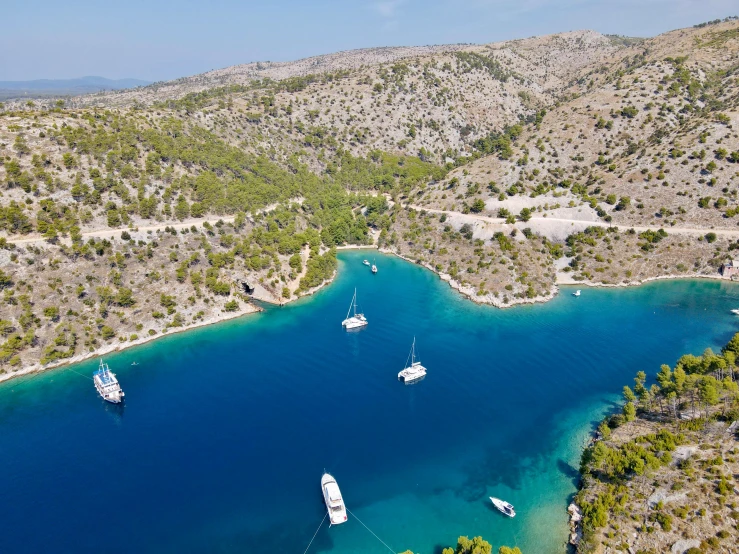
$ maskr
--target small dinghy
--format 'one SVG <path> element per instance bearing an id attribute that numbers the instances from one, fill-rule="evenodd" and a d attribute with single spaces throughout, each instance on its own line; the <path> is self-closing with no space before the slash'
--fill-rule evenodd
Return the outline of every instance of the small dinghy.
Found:
<path id="1" fill-rule="evenodd" d="M 493 497 L 489 497 L 496 509 L 498 509 L 502 513 L 507 516 L 513 518 L 516 514 L 514 508 L 511 504 L 500 499 Z"/>
<path id="2" fill-rule="evenodd" d="M 732 311 L 730 312 L 736 315 L 739 315 L 739 309 L 733 309 L 729 311 Z"/>

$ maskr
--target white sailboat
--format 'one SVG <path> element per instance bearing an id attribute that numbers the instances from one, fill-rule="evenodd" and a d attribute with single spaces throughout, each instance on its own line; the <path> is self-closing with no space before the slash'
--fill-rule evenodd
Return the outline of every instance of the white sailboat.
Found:
<path id="1" fill-rule="evenodd" d="M 408 384 L 419 380 L 425 376 L 427 371 L 425 367 L 421 365 L 420 361 L 415 361 L 415 336 L 413 342 L 409 357 L 411 364 L 398 373 L 398 378 L 400 379 L 406 384 Z"/>
<path id="2" fill-rule="evenodd" d="M 368 322 L 365 316 L 361 313 L 357 313 L 356 292 L 356 288 L 354 294 L 349 310 L 345 319 L 342 323 L 343 327 L 348 330 L 351 329 L 360 328 L 366 326 Z M 353 310 L 353 314 L 350 318 L 350 316 Z"/>
<path id="3" fill-rule="evenodd" d="M 514 508 L 511 504 L 500 499 L 493 497 L 489 497 L 496 509 L 498 509 L 502 513 L 512 518 L 516 515 Z"/>
<path id="4" fill-rule="evenodd" d="M 376 265 L 373 263 L 371 267 L 371 270 L 373 274 L 376 274 L 378 270 Z"/>
<path id="5" fill-rule="evenodd" d="M 330 474 L 324 473 L 321 480 L 321 487 L 331 526 L 343 523 L 347 521 L 346 510 L 340 490 L 336 481 Z"/>

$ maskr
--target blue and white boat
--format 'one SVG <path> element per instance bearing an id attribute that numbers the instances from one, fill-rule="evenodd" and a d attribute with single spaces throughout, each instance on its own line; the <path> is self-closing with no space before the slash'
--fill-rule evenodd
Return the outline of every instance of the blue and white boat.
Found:
<path id="1" fill-rule="evenodd" d="M 509 503 L 500 499 L 494 497 L 490 497 L 490 499 L 497 510 L 498 510 L 505 515 L 512 518 L 515 517 L 516 513 L 513 506 Z"/>
<path id="2" fill-rule="evenodd" d="M 115 404 L 120 404 L 123 400 L 125 395 L 120 386 L 114 373 L 111 372 L 107 364 L 101 359 L 99 369 L 93 373 L 93 380 L 96 388 L 101 397 L 108 402 Z"/>

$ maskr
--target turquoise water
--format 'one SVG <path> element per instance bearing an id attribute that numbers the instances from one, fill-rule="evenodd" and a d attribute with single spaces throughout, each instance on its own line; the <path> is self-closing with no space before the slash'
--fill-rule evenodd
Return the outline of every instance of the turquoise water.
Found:
<path id="1" fill-rule="evenodd" d="M 520 545 L 527 554 L 564 553 L 567 534 L 566 505 L 574 492 L 580 451 L 596 421 L 613 407 L 616 393 L 641 369 L 653 375 L 661 363 L 673 363 L 680 354 L 723 345 L 739 327 L 729 308 L 739 307 L 739 287 L 716 281 L 664 281 L 630 289 L 584 289 L 580 299 L 570 296 L 571 288 L 547 304 L 500 310 L 467 302 L 430 272 L 396 258 L 374 254 L 380 271 L 375 277 L 360 263 L 366 252 L 344 252 L 336 281 L 313 297 L 259 314 L 172 336 L 106 358 L 128 395 L 123 409 L 102 403 L 90 382 L 76 373 L 92 374 L 96 360 L 0 384 L 0 552 L 145 552 L 170 553 L 303 552 L 324 514 L 319 483 L 324 468 L 337 476 L 349 510 L 397 552 L 410 549 L 419 554 L 436 554 L 462 534 L 481 535 L 494 544 Z M 388 550 L 351 515 L 346 525 L 320 529 L 309 552 L 382 553 Z M 405 386 L 396 381 L 414 337 L 428 376 L 417 385 Z M 370 326 L 349 334 L 340 328 L 355 286 Z M 490 495 L 503 497 L 515 505 L 519 516 L 508 520 L 490 508 Z"/>

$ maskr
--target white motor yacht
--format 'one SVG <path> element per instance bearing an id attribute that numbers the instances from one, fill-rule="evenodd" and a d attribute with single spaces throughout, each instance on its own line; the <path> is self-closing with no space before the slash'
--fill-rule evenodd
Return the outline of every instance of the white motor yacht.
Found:
<path id="1" fill-rule="evenodd" d="M 376 265 L 374 264 L 372 264 L 371 270 L 373 274 L 376 274 L 378 270 Z"/>
<path id="2" fill-rule="evenodd" d="M 346 509 L 343 500 L 340 490 L 336 481 L 330 474 L 324 473 L 321 480 L 321 487 L 331 526 L 343 523 L 347 521 Z"/>
<path id="3" fill-rule="evenodd" d="M 502 513 L 512 518 L 516 515 L 514 508 L 511 504 L 500 499 L 493 497 L 489 497 L 495 507 Z"/>
<path id="4" fill-rule="evenodd" d="M 398 378 L 407 384 L 417 381 L 426 376 L 427 369 L 419 363 L 421 362 L 415 360 L 415 336 L 414 338 L 411 351 L 409 355 L 410 364 L 398 373 Z"/>
<path id="5" fill-rule="evenodd" d="M 739 309 L 733 309 L 729 311 L 732 311 L 730 312 L 736 315 L 739 315 Z"/>
<path id="6" fill-rule="evenodd" d="M 572 293 L 573 296 L 578 297 L 581 295 L 581 289 L 580 291 L 579 289 Z"/>
<path id="7" fill-rule="evenodd" d="M 93 381 L 98 392 L 103 399 L 111 403 L 120 404 L 123 400 L 125 395 L 120 386 L 114 374 L 109 369 L 108 365 L 101 359 L 99 369 L 93 373 Z"/>
<path id="8" fill-rule="evenodd" d="M 357 313 L 356 292 L 356 288 L 354 294 L 346 319 L 342 321 L 342 325 L 346 330 L 360 328 L 366 326 L 369 322 L 362 313 Z M 349 315 L 353 312 L 353 315 Z"/>
<path id="9" fill-rule="evenodd" d="M 370 262 L 366 259 L 361 263 L 366 266 L 370 266 Z"/>

